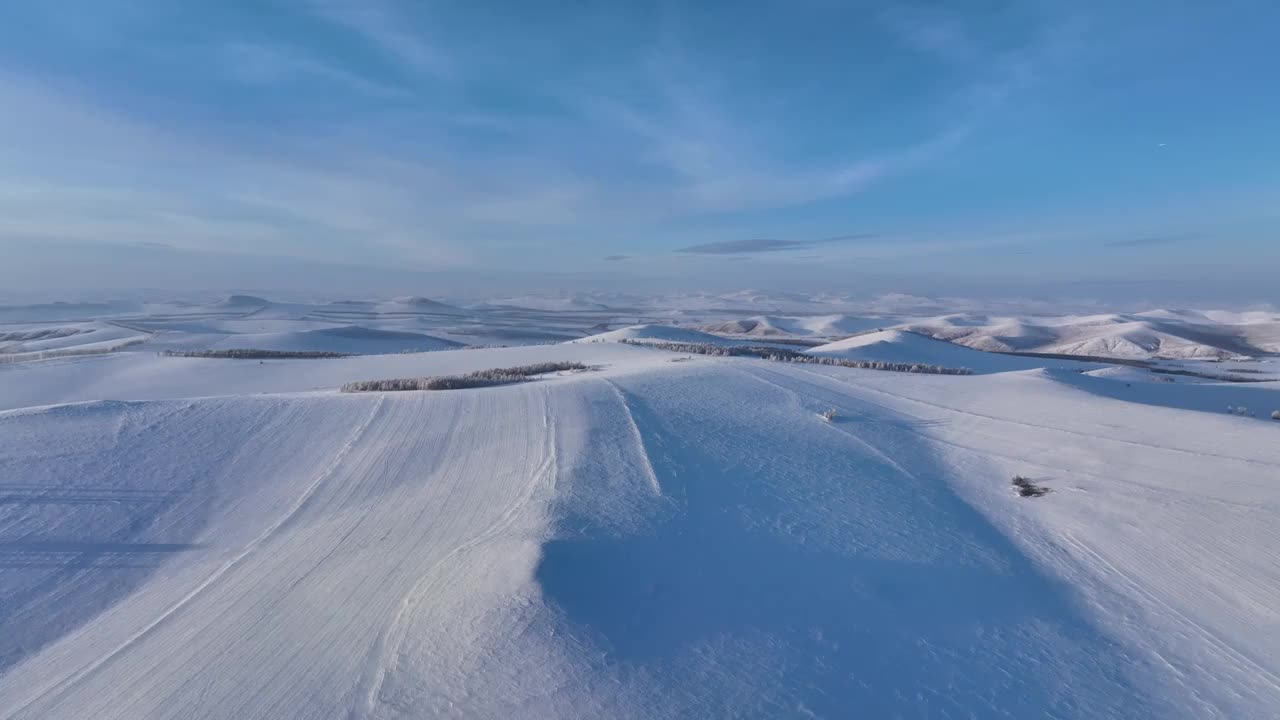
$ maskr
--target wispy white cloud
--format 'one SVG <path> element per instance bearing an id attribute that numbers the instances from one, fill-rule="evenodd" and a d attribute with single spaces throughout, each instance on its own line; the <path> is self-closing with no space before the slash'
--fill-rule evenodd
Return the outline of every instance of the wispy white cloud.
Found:
<path id="1" fill-rule="evenodd" d="M 313 0 L 309 6 L 318 16 L 361 37 L 364 41 L 387 57 L 403 64 L 414 71 L 442 78 L 452 77 L 457 70 L 450 55 L 428 39 L 424 30 L 406 10 L 412 9 L 423 10 L 425 3 L 397 6 L 384 0 Z"/>
<path id="2" fill-rule="evenodd" d="M 408 95 L 404 89 L 349 70 L 338 64 L 324 61 L 302 50 L 280 44 L 253 43 L 233 40 L 222 48 L 221 63 L 239 79 L 255 84 L 270 85 L 288 85 L 302 78 L 315 79 L 367 95 L 392 98 L 402 98 Z"/>
<path id="3" fill-rule="evenodd" d="M 789 207 L 862 191 L 885 178 L 922 167 L 963 140 L 974 128 L 974 119 L 966 114 L 914 143 L 899 148 L 883 148 L 854 154 L 836 147 L 821 161 L 797 161 L 786 156 L 786 140 L 799 129 L 788 126 L 785 119 L 769 117 L 753 119 L 716 94 L 717 81 L 698 79 L 712 71 L 678 61 L 646 64 L 621 94 L 607 88 L 589 87 L 567 101 L 582 112 L 589 127 L 608 129 L 617 136 L 615 143 L 640 172 L 657 172 L 662 186 L 650 193 L 652 207 L 666 209 L 666 216 L 704 214 Z"/>
<path id="4" fill-rule="evenodd" d="M 946 62 L 959 63 L 975 60 L 982 52 L 957 14 L 948 12 L 943 7 L 935 5 L 895 3 L 886 7 L 876 15 L 876 19 L 905 46 Z"/>
<path id="5" fill-rule="evenodd" d="M 432 222 L 433 210 L 470 202 L 450 190 L 445 179 L 413 165 L 398 165 L 394 171 L 363 153 L 343 153 L 286 138 L 261 139 L 261 146 L 241 146 L 160 127 L 0 74 L 0 104 L 28 109 L 21 118 L 0 118 L 0 132 L 24 141 L 5 150 L 5 172 L 0 178 L 0 233 L 113 242 L 144 240 L 169 242 L 187 248 L 293 253 L 331 259 L 349 259 L 358 250 L 382 255 L 387 262 L 455 263 L 465 259 L 464 246 L 443 238 Z"/>
<path id="6" fill-rule="evenodd" d="M 807 249 L 811 249 L 816 245 L 870 239 L 878 236 L 871 233 L 859 233 L 811 240 L 752 239 L 725 241 L 699 244 L 680 248 L 678 252 L 711 255 L 728 255 L 749 254 L 765 252 L 780 252 Z"/>
<path id="7" fill-rule="evenodd" d="M 1034 77 L 1035 59 L 1020 56 L 978 76 L 968 87 L 973 106 L 898 147 L 832 147 L 827 155 L 796 158 L 787 141 L 798 131 L 783 113 L 758 116 L 744 109 L 742 79 L 721 62 L 690 56 L 666 38 L 647 54 L 620 57 L 615 66 L 590 69 L 521 91 L 545 94 L 550 117 L 441 99 L 420 89 L 407 74 L 447 80 L 457 88 L 468 84 L 468 50 L 437 41 L 409 11 L 423 7 L 375 1 L 316 0 L 306 11 L 353 35 L 402 69 L 384 75 L 294 38 L 224 39 L 214 60 L 242 81 L 275 87 L 315 81 L 352 95 L 349 117 L 277 131 L 268 124 L 238 129 L 234 138 L 156 121 L 144 112 L 104 106 L 89 98 L 48 90 L 0 73 L 0 105 L 27 108 L 23 117 L 0 118 L 0 130 L 19 141 L 0 148 L 0 160 L 10 159 L 0 183 L 41 188 L 39 203 L 0 192 L 0 209 L 13 208 L 0 229 L 93 239 L 144 239 L 189 247 L 255 250 L 347 258 L 368 251 L 386 263 L 456 264 L 496 258 L 511 262 L 517 246 L 533 257 L 546 243 L 585 243 L 624 224 L 639 233 L 662 225 L 734 213 L 792 207 L 860 192 L 890 177 L 921 170 L 966 140 L 984 118 Z M 932 18 L 914 25 L 920 49 L 957 58 L 978 52 L 964 30 Z M 396 99 L 396 103 L 368 103 L 370 97 Z"/>

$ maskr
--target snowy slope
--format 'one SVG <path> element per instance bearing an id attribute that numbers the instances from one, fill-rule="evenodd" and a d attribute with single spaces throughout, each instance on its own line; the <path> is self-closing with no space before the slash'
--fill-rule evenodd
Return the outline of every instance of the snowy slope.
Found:
<path id="1" fill-rule="evenodd" d="M 1049 317 L 992 317 L 980 315 L 951 315 L 910 323 L 907 329 L 981 350 L 1001 352 L 1013 351 L 1136 359 L 1159 358 L 1214 360 L 1254 356 L 1276 351 L 1280 346 L 1280 319 L 1269 313 L 1208 313 L 1193 311 L 1157 310 L 1142 313 Z"/>
<path id="2" fill-rule="evenodd" d="M 523 296 L 492 298 L 478 308 L 517 308 L 521 309 L 560 312 L 574 312 L 607 310 L 609 306 L 593 298 L 590 294 L 578 293 L 573 293 L 564 295 L 548 296 Z"/>
<path id="3" fill-rule="evenodd" d="M 1102 398 L 1043 374 L 928 378 L 725 358 L 667 364 L 656 350 L 607 346 L 557 346 L 614 363 L 600 372 L 483 391 L 354 395 L 316 394 L 73 405 L 0 414 L 0 452 L 8 482 L 2 512 L 5 600 L 0 717 L 565 717 L 665 717 L 803 714 L 831 717 L 857 706 L 870 715 L 1261 716 L 1280 702 L 1273 680 L 1280 638 L 1259 628 L 1280 576 L 1274 557 L 1240 552 L 1240 547 L 1273 547 L 1277 502 L 1267 480 L 1280 466 L 1269 423 Z M 1057 491 L 1031 504 L 1008 493 L 1008 475 L 1031 472 Z M 1231 482 L 1209 488 L 1199 478 L 1223 470 Z M 829 406 L 840 413 L 830 425 L 815 416 Z M 1229 455 L 1210 438 L 1232 435 Z M 432 354 L 484 359 L 475 351 Z"/>
<path id="4" fill-rule="evenodd" d="M 1255 404 L 1280 405 L 1280 386 L 1133 385 L 1066 372 L 1015 373 L 973 378 L 922 377 L 906 383 L 881 375 L 858 378 L 824 367 L 804 369 L 821 376 L 810 389 L 846 394 L 899 413 L 944 456 L 962 494 L 1052 574 L 1076 588 L 1106 631 L 1144 649 L 1138 655 L 1155 658 L 1191 689 L 1177 714 L 1200 717 L 1267 717 L 1273 715 L 1279 687 L 1276 661 L 1280 632 L 1262 616 L 1271 616 L 1269 597 L 1280 591 L 1280 558 L 1261 550 L 1278 540 L 1275 523 L 1280 504 L 1272 479 L 1280 472 L 1279 427 L 1272 421 L 1232 417 L 1213 407 L 1227 393 L 1247 393 Z M 1026 474 L 1055 490 L 1044 502 L 1020 502 L 990 478 Z M 859 410 L 851 420 L 860 427 L 871 418 Z"/>
<path id="5" fill-rule="evenodd" d="M 0 362 L 17 362 L 71 355 L 108 352 L 143 342 L 150 336 L 146 331 L 102 321 L 76 323 L 0 325 Z"/>
<path id="6" fill-rule="evenodd" d="M 213 304 L 214 307 L 233 309 L 253 310 L 267 306 L 271 304 L 269 300 L 256 296 L 239 294 L 235 294 Z"/>
<path id="7" fill-rule="evenodd" d="M 1078 362 L 1016 357 L 979 351 L 912 332 L 897 330 L 887 330 L 854 336 L 806 350 L 807 354 L 856 360 L 895 363 L 920 363 L 951 368 L 966 368 L 978 373 L 1004 372 L 1040 368 L 1046 366 L 1080 368 L 1099 367 Z"/>
<path id="8" fill-rule="evenodd" d="M 644 324 L 595 334 L 570 341 L 577 344 L 618 342 L 624 340 L 641 341 L 721 344 L 734 344 L 733 342 L 711 334 L 690 329 L 662 325 Z"/>
<path id="9" fill-rule="evenodd" d="M 8 365 L 0 363 L 0 410 L 32 406 L 100 400 L 168 399 L 211 396 L 330 390 L 355 380 L 458 374 L 474 370 L 544 362 L 577 360 L 592 363 L 665 363 L 670 355 L 625 344 L 603 343 L 586 348 L 564 344 L 403 354 L 369 355 L 317 360 L 242 360 L 166 357 L 148 352 L 128 353 Z"/>
<path id="10" fill-rule="evenodd" d="M 354 354 L 375 354 L 430 351 L 459 347 L 458 343 L 424 334 L 381 330 L 352 325 L 339 327 L 310 330 L 269 333 L 247 333 L 233 335 L 213 344 L 213 348 L 259 349 L 263 350 L 336 352 Z"/>
<path id="11" fill-rule="evenodd" d="M 215 428 L 195 438 L 211 445 L 220 473 L 178 486 L 187 507 L 176 527 L 166 526 L 167 515 L 113 517 L 132 506 L 129 488 L 93 488 L 123 500 L 97 508 L 106 517 L 36 539 L 23 534 L 6 549 L 28 580 L 10 578 L 5 587 L 21 587 L 35 605 L 11 616 L 42 619 L 43 589 L 61 595 L 69 590 L 56 580 L 78 566 L 81 574 L 113 574 L 116 564 L 163 566 L 120 603 L 0 678 L 5 717 L 329 717 L 375 710 L 382 673 L 400 654 L 397 613 L 416 607 L 416 595 L 446 603 L 468 601 L 482 608 L 485 585 L 502 579 L 484 576 L 497 556 L 528 565 L 536 536 L 521 537 L 532 495 L 547 485 L 550 458 L 545 428 L 527 422 L 542 412 L 540 391 L 517 389 L 517 398 L 456 394 L 442 407 L 424 396 L 347 398 L 259 407 L 261 400 L 223 410 L 197 405 L 192 412 Z M 123 471 L 86 479 L 166 487 L 164 477 L 187 468 L 181 456 L 144 447 L 142 455 L 117 459 Z M 239 439 L 226 426 L 256 420 L 258 435 Z M 192 529 L 189 516 L 209 515 L 207 530 Z M 440 583 L 455 589 L 453 597 L 431 591 Z M 77 486 L 62 494 L 82 498 L 88 491 Z M 69 601 L 99 603 L 97 592 Z M 412 429 L 418 440 L 404 444 L 403 434 Z M 468 482 L 477 476 L 488 480 L 482 489 Z M 453 580 L 479 574 L 479 584 Z M 253 477 L 251 488 L 235 486 Z"/>
<path id="12" fill-rule="evenodd" d="M 892 330 L 860 336 L 813 350 L 853 358 L 973 367 L 981 376 L 929 376 L 701 355 L 671 363 L 672 352 L 609 342 L 266 362 L 163 357 L 144 351 L 1 366 L 0 419 L 0 718 L 845 717 L 1267 718 L 1280 712 L 1280 634 L 1272 607 L 1280 591 L 1279 422 L 1224 414 L 1225 404 L 1280 410 L 1280 382 L 1241 385 L 1140 382 L 1132 373 L 1079 374 L 1072 363 L 996 355 Z M 549 360 L 577 360 L 595 371 L 468 391 L 341 394 L 332 389 L 351 380 L 454 373 Z M 1029 500 L 1010 492 L 1011 476 L 1025 474 L 1053 491 Z M 667 328 L 636 331 L 668 340 Z"/>
<path id="13" fill-rule="evenodd" d="M 871 317 L 856 317 L 845 315 L 825 315 L 792 317 L 776 316 L 757 316 L 708 324 L 698 327 L 703 331 L 716 334 L 772 337 L 841 337 L 897 323 L 883 318 Z"/>
<path id="14" fill-rule="evenodd" d="M 125 301 L 108 301 L 106 302 L 61 302 L 21 305 L 0 305 L 0 322 L 64 322 L 86 321 L 141 312 L 144 306 L 140 303 Z"/>

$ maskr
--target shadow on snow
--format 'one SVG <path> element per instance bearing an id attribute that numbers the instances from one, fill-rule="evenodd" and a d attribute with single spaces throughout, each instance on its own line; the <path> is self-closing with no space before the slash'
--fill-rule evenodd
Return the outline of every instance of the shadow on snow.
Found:
<path id="1" fill-rule="evenodd" d="M 759 418 L 751 425 L 718 408 L 732 405 L 732 385 L 693 393 L 648 393 L 662 406 L 652 406 L 632 392 L 625 394 L 665 495 L 679 498 L 679 509 L 647 530 L 620 537 L 570 509 L 561 538 L 547 543 L 537 575 L 547 599 L 564 612 L 573 630 L 603 648 L 607 665 L 674 683 L 669 694 L 712 714 L 742 714 L 730 704 L 742 699 L 713 680 L 682 683 L 680 664 L 728 641 L 764 642 L 767 673 L 739 680 L 771 700 L 747 712 L 812 712 L 819 716 L 913 716 L 947 714 L 1033 716 L 1158 715 L 1127 680 L 1124 653 L 1082 617 L 1069 600 L 1069 591 L 1039 573 L 1017 548 L 947 487 L 942 470 L 896 417 L 876 429 L 894 446 L 912 448 L 910 458 L 894 458 L 910 475 L 864 453 L 838 433 L 858 434 L 860 421 L 819 440 L 827 451 L 790 459 L 802 450 L 787 437 L 833 431 L 814 417 L 814 428 L 777 428 L 777 437 L 763 435 Z M 793 516 L 796 499 L 833 510 L 818 520 Z M 718 450 L 735 443 L 750 456 L 734 460 Z M 886 545 L 886 528 L 906 529 Z M 862 522 L 859 513 L 876 513 L 875 522 Z M 845 396 L 843 413 L 857 403 Z"/>

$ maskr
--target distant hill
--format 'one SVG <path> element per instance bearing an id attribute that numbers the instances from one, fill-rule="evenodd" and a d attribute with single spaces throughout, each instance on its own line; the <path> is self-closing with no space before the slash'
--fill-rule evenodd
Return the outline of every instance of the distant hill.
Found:
<path id="1" fill-rule="evenodd" d="M 213 349 L 247 349 L 310 352 L 334 352 L 365 355 L 440 350 L 462 347 L 460 343 L 425 334 L 374 329 L 354 325 L 302 331 L 235 334 L 216 343 Z"/>

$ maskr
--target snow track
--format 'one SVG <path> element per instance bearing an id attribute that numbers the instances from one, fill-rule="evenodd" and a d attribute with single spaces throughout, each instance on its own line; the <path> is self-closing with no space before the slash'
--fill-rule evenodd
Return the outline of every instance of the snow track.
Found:
<path id="1" fill-rule="evenodd" d="M 1280 544 L 1280 508 L 1273 485 L 1280 459 L 1271 426 L 1183 411 L 1178 424 L 1170 423 L 1168 409 L 1095 398 L 1037 376 L 1011 376 L 973 387 L 976 394 L 935 391 L 939 384 L 928 378 L 909 386 L 862 374 L 788 367 L 796 390 L 827 401 L 836 396 L 912 418 L 911 431 L 948 458 L 957 489 L 1050 571 L 1068 580 L 1093 607 L 1103 626 L 1141 653 L 1161 658 L 1201 717 L 1263 717 L 1280 702 L 1274 658 L 1280 635 L 1257 619 L 1274 616 L 1267 598 L 1280 596 L 1280 558 L 1247 550 Z M 1053 502 L 1031 504 L 1014 500 L 999 480 L 1032 468 L 1059 492 Z M 1216 440 L 1230 436 L 1243 456 L 1216 452 Z M 752 372 L 779 376 L 769 368 L 752 368 Z"/>
<path id="2" fill-rule="evenodd" d="M 381 397 L 368 418 L 355 429 L 351 436 L 334 457 L 332 464 L 304 489 L 297 503 L 281 519 L 270 526 L 260 535 L 245 546 L 242 551 L 212 573 L 189 593 L 163 612 L 151 622 L 106 655 L 72 674 L 50 689 L 43 691 L 37 700 L 45 698 L 53 698 L 55 702 L 134 645 L 139 642 L 217 582 L 296 515 L 304 507 L 320 485 L 334 474 L 343 459 L 368 428 L 382 406 Z M 16 715 L 21 715 L 26 707 L 17 708 Z"/>
<path id="3" fill-rule="evenodd" d="M 93 631 L 67 639 L 0 680 L 0 694 L 7 699 L 2 717 L 205 717 L 212 706 L 224 717 L 320 717 L 346 704 L 358 718 L 372 714 L 380 679 L 392 664 L 403 630 L 400 622 L 431 590 L 442 564 L 465 561 L 468 551 L 503 533 L 549 485 L 554 473 L 552 422 L 525 422 L 549 413 L 541 387 L 503 393 L 413 394 L 365 398 L 344 441 L 329 453 L 330 464 L 318 473 L 268 479 L 294 487 L 295 502 L 207 573 L 154 616 L 117 612 L 100 622 L 141 623 L 106 653 L 91 655 Z M 277 434 L 270 450 L 288 454 L 290 437 Z M 26 669 L 38 670 L 45 682 L 23 682 Z M 345 398 L 301 400 L 313 406 L 345 402 Z M 304 424 L 291 429 L 302 435 L 314 429 Z M 39 661 L 57 656 L 56 670 Z"/>

